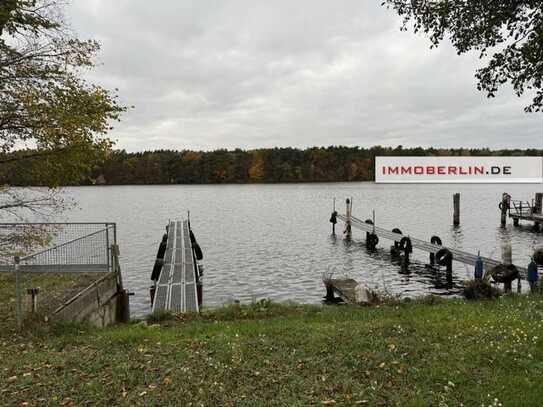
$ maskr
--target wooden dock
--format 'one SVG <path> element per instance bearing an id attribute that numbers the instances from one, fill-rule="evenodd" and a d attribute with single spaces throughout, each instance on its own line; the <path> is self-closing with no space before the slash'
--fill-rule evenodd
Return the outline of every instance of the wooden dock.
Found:
<path id="1" fill-rule="evenodd" d="M 168 226 L 167 241 L 163 267 L 157 282 L 152 311 L 170 311 L 178 313 L 193 312 L 198 312 L 199 308 L 197 296 L 197 268 L 190 236 L 189 221 L 171 221 Z"/>
<path id="2" fill-rule="evenodd" d="M 512 218 L 515 226 L 519 225 L 520 220 L 534 222 L 534 224 L 538 226 L 543 224 L 543 215 L 541 207 L 541 195 L 536 193 L 536 199 L 531 202 L 527 201 L 511 200 L 509 204 L 509 217 Z"/>
<path id="3" fill-rule="evenodd" d="M 350 222 L 351 226 L 369 233 L 374 233 L 379 237 L 385 238 L 394 241 L 398 242 L 404 237 L 409 237 L 410 240 L 413 247 L 427 252 L 435 254 L 441 249 L 446 248 L 453 254 L 453 261 L 455 261 L 475 266 L 478 255 L 470 253 L 449 247 L 435 244 L 403 234 L 393 232 L 373 225 L 359 219 L 351 215 L 350 218 Z M 486 270 L 490 270 L 496 266 L 502 264 L 502 262 L 486 257 L 481 256 L 485 269 Z M 521 276 L 527 276 L 527 268 L 516 266 L 517 269 Z M 338 214 L 337 218 L 348 224 L 349 220 L 345 215 Z"/>

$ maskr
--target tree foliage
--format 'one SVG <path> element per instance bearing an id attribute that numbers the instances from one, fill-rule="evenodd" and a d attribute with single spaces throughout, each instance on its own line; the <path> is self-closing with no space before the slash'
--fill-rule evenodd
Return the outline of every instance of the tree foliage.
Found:
<path id="1" fill-rule="evenodd" d="M 63 184 L 78 183 L 110 150 L 113 143 L 105 136 L 110 127 L 110 122 L 118 119 L 125 108 L 118 103 L 117 96 L 104 88 L 88 82 L 84 78 L 85 71 L 94 67 L 93 59 L 99 49 L 99 44 L 92 40 L 80 40 L 63 21 L 61 4 L 54 0 L 3 0 L 0 4 L 0 152 L 10 157 L 0 161 L 0 174 L 13 171 L 14 167 L 23 168 L 23 172 L 34 171 L 31 175 L 38 183 L 52 188 Z M 14 206 L 9 194 L 1 193 L 0 209 Z M 54 194 L 47 194 L 51 204 L 59 203 Z M 23 201 L 21 207 L 31 211 L 35 206 L 27 207 Z"/>
<path id="2" fill-rule="evenodd" d="M 232 183 L 317 182 L 360 181 L 374 181 L 374 156 L 478 156 L 499 155 L 536 156 L 543 155 L 543 150 L 504 150 L 492 151 L 488 149 L 454 149 L 387 147 L 376 146 L 369 148 L 332 146 L 330 147 L 314 147 L 303 150 L 292 148 L 280 148 L 249 150 L 181 151 L 163 150 L 131 153 L 121 150 L 113 151 L 104 162 L 85 174 L 81 184 L 85 185 L 100 184 L 200 184 Z M 13 171 L 5 173 L 6 179 L 0 180 L 15 185 L 40 185 L 40 179 L 35 177 L 31 166 L 19 164 L 13 167 Z M 9 158 L 0 156 L 0 160 Z"/>
<path id="3" fill-rule="evenodd" d="M 415 32 L 421 32 L 428 36 L 433 46 L 438 46 L 447 36 L 459 54 L 471 51 L 478 51 L 480 59 L 487 61 L 487 65 L 477 70 L 478 89 L 485 92 L 490 97 L 494 97 L 500 87 L 508 82 L 518 97 L 528 92 L 532 98 L 531 103 L 525 107 L 525 112 L 539 112 L 543 110 L 543 2 L 538 0 L 386 0 L 382 4 L 393 9 L 404 19 L 402 29 L 407 30 L 411 24 Z"/>

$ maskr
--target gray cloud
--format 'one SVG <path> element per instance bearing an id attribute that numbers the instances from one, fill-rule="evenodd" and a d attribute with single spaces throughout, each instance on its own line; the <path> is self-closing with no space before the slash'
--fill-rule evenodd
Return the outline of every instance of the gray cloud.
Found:
<path id="1" fill-rule="evenodd" d="M 67 18 L 81 37 L 97 38 L 102 44 L 99 67 L 89 75 L 92 80 L 111 88 L 119 88 L 122 101 L 135 106 L 111 134 L 120 147 L 132 151 L 161 148 L 182 149 L 247 148 L 281 146 L 305 146 L 338 144 L 367 146 L 372 145 L 503 147 L 543 147 L 543 115 L 523 113 L 522 108 L 528 99 L 519 99 L 505 88 L 497 98 L 489 100 L 475 89 L 474 71 L 480 63 L 474 55 L 458 56 L 449 44 L 430 51 L 428 39 L 401 31 L 399 18 L 381 6 L 379 0 L 367 1 L 316 2 L 307 0 L 266 2 L 262 1 L 161 0 L 152 2 L 141 0 L 87 0 L 74 2 L 67 8 Z"/>

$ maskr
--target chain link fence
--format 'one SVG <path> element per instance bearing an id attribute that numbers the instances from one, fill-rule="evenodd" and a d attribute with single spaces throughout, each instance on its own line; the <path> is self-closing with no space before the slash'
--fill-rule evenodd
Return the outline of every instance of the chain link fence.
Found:
<path id="1" fill-rule="evenodd" d="M 2 223 L 0 227 L 0 312 L 20 325 L 24 319 L 35 318 L 48 320 L 61 306 L 81 291 L 114 269 L 112 257 L 112 247 L 116 247 L 116 225 L 112 223 Z"/>

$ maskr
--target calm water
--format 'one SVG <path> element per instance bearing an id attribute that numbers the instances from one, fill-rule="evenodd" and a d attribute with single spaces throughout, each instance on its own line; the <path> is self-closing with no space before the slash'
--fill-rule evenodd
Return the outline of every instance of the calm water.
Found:
<path id="1" fill-rule="evenodd" d="M 347 245 L 342 239 L 332 237 L 329 220 L 333 197 L 337 197 L 339 211 L 344 212 L 344 197 L 354 197 L 353 214 L 362 219 L 371 218 L 371 210 L 375 209 L 377 225 L 387 228 L 399 227 L 403 232 L 428 240 L 433 233 L 439 235 L 445 244 L 493 257 L 501 257 L 501 243 L 510 240 L 513 245 L 513 261 L 526 265 L 535 245 L 543 245 L 543 234 L 532 233 L 528 227 L 500 229 L 497 204 L 503 191 L 511 193 L 514 199 L 531 199 L 535 192 L 543 190 L 541 185 L 382 185 L 370 183 L 333 183 L 324 184 L 234 185 L 214 186 L 125 186 L 68 188 L 65 192 L 79 203 L 79 207 L 57 220 L 88 221 L 109 221 L 117 223 L 125 285 L 137 294 L 131 298 L 132 314 L 143 315 L 149 311 L 149 279 L 158 244 L 168 220 L 185 217 L 190 209 L 193 230 L 204 251 L 205 271 L 205 305 L 218 305 L 233 299 L 248 301 L 265 297 L 280 300 L 314 303 L 321 301 L 324 292 L 321 277 L 324 272 L 335 271 L 337 276 L 347 276 L 405 296 L 432 293 L 447 295 L 456 293 L 462 280 L 473 273 L 471 268 L 455 263 L 455 287 L 447 289 L 443 277 L 426 271 L 427 254 L 415 250 L 409 273 L 403 273 L 399 265 L 391 261 L 388 251 L 391 242 L 381 241 L 377 253 L 368 253 L 363 244 L 364 233 L 354 229 L 353 242 Z M 453 192 L 461 192 L 461 227 L 452 229 L 452 196 Z"/>

